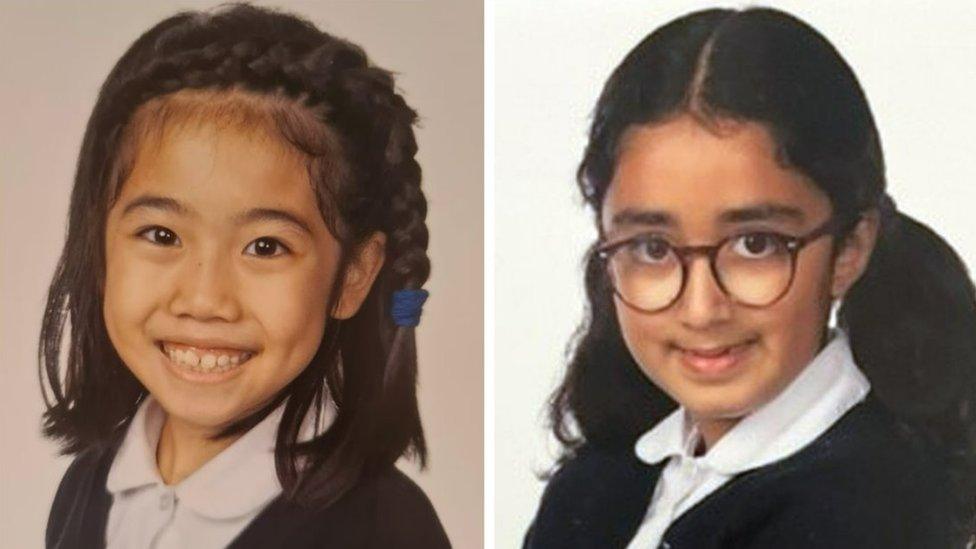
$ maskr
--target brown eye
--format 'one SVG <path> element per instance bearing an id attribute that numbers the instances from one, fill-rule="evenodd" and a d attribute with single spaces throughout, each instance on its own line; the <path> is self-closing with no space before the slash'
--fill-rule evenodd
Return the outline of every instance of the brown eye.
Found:
<path id="1" fill-rule="evenodd" d="M 251 242 L 244 252 L 261 257 L 274 257 L 287 253 L 291 251 L 282 243 L 278 240 L 270 237 L 261 237 Z"/>
<path id="2" fill-rule="evenodd" d="M 172 231 L 164 227 L 154 226 L 141 231 L 137 235 L 155 244 L 165 246 L 170 246 L 178 243 L 179 239 Z"/>
<path id="3" fill-rule="evenodd" d="M 654 264 L 661 263 L 667 260 L 670 254 L 671 246 L 668 242 L 660 238 L 642 238 L 635 241 L 628 246 L 630 255 L 639 262 L 643 263 Z"/>
<path id="4" fill-rule="evenodd" d="M 783 236 L 773 233 L 750 233 L 735 238 L 732 242 L 733 251 L 738 255 L 747 259 L 760 259 L 786 252 L 785 240 Z"/>

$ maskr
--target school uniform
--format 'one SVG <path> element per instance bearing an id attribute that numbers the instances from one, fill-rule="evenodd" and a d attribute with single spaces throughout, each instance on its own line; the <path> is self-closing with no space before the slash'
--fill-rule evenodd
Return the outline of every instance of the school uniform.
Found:
<path id="1" fill-rule="evenodd" d="M 155 455 L 165 413 L 150 395 L 141 405 L 123 436 L 82 453 L 70 466 L 59 487 L 48 522 L 46 544 L 50 548 L 77 548 L 98 547 L 135 549 L 288 547 L 405 547 L 450 547 L 446 535 L 428 499 L 413 482 L 393 467 L 362 481 L 335 504 L 323 509 L 303 509 L 282 499 L 282 488 L 275 473 L 274 456 L 275 434 L 283 412 L 283 405 L 180 483 L 169 487 L 160 479 Z M 306 421 L 300 440 L 313 436 L 312 425 Z"/>
<path id="2" fill-rule="evenodd" d="M 835 330 L 829 343 L 780 394 L 741 420 L 702 456 L 694 455 L 701 436 L 681 407 L 638 439 L 633 450 L 614 450 L 587 445 L 560 467 L 547 486 L 537 514 L 524 540 L 525 549 L 620 548 L 634 549 L 783 548 L 951 548 L 949 486 L 942 470 L 923 448 L 870 393 L 870 384 L 854 363 L 846 334 Z"/>

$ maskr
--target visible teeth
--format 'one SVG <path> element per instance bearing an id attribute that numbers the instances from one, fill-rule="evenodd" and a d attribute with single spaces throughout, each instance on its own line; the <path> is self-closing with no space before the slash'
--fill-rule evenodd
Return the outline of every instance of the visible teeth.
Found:
<path id="1" fill-rule="evenodd" d="M 196 372 L 207 373 L 213 373 L 226 371 L 248 360 L 253 354 L 246 352 L 233 355 L 206 353 L 198 353 L 189 349 L 174 349 L 164 345 L 164 352 L 173 363 Z"/>
<path id="2" fill-rule="evenodd" d="M 200 360 L 197 354 L 192 351 L 188 350 L 183 354 L 183 361 L 191 366 L 195 366 L 199 365 Z"/>

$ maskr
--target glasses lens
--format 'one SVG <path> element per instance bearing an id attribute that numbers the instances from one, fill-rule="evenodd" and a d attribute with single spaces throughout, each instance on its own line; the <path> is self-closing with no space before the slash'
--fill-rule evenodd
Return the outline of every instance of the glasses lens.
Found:
<path id="1" fill-rule="evenodd" d="M 614 287 L 622 299 L 632 306 L 647 311 L 654 311 L 668 306 L 680 292 L 682 281 L 682 267 L 679 259 L 667 241 L 657 238 L 647 238 L 634 240 L 615 250 L 608 262 L 609 273 Z"/>
<path id="2" fill-rule="evenodd" d="M 792 255 L 783 236 L 771 233 L 754 233 L 730 239 L 719 251 L 716 260 L 716 271 L 723 285 L 730 296 L 741 303 L 756 306 L 768 305 L 780 297 L 789 285 L 792 274 Z"/>

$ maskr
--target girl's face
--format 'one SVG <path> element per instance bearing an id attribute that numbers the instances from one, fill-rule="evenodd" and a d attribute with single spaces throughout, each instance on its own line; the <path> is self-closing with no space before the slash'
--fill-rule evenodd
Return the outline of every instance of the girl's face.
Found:
<path id="1" fill-rule="evenodd" d="M 340 246 L 323 221 L 303 164 L 270 138 L 207 126 L 170 131 L 157 147 L 142 145 L 133 169 L 107 219 L 104 315 L 108 335 L 122 360 L 168 412 L 170 419 L 211 433 L 263 406 L 306 367 L 319 346 L 328 314 L 327 308 L 340 261 Z M 332 316 L 349 317 L 360 306 L 382 262 L 383 236 L 375 236 L 351 260 Z"/>
<path id="2" fill-rule="evenodd" d="M 787 294 L 766 308 L 750 308 L 734 302 L 720 289 L 704 256 L 693 256 L 686 271 L 687 282 L 679 298 L 670 307 L 655 313 L 640 312 L 615 297 L 616 313 L 629 350 L 652 381 L 683 406 L 698 422 L 708 444 L 713 442 L 739 419 L 776 396 L 819 351 L 833 296 L 841 296 L 863 268 L 870 251 L 870 231 L 861 225 L 836 260 L 832 259 L 832 237 L 824 236 L 803 247 L 797 257 L 795 277 Z M 832 215 L 829 197 L 803 176 L 776 163 L 773 142 L 763 126 L 753 123 L 724 122 L 719 135 L 706 129 L 691 117 L 683 116 L 661 124 L 631 128 L 623 140 L 615 173 L 602 208 L 602 227 L 609 243 L 644 233 L 656 234 L 676 246 L 713 245 L 725 237 L 754 232 L 772 232 L 799 237 L 818 227 Z"/>

